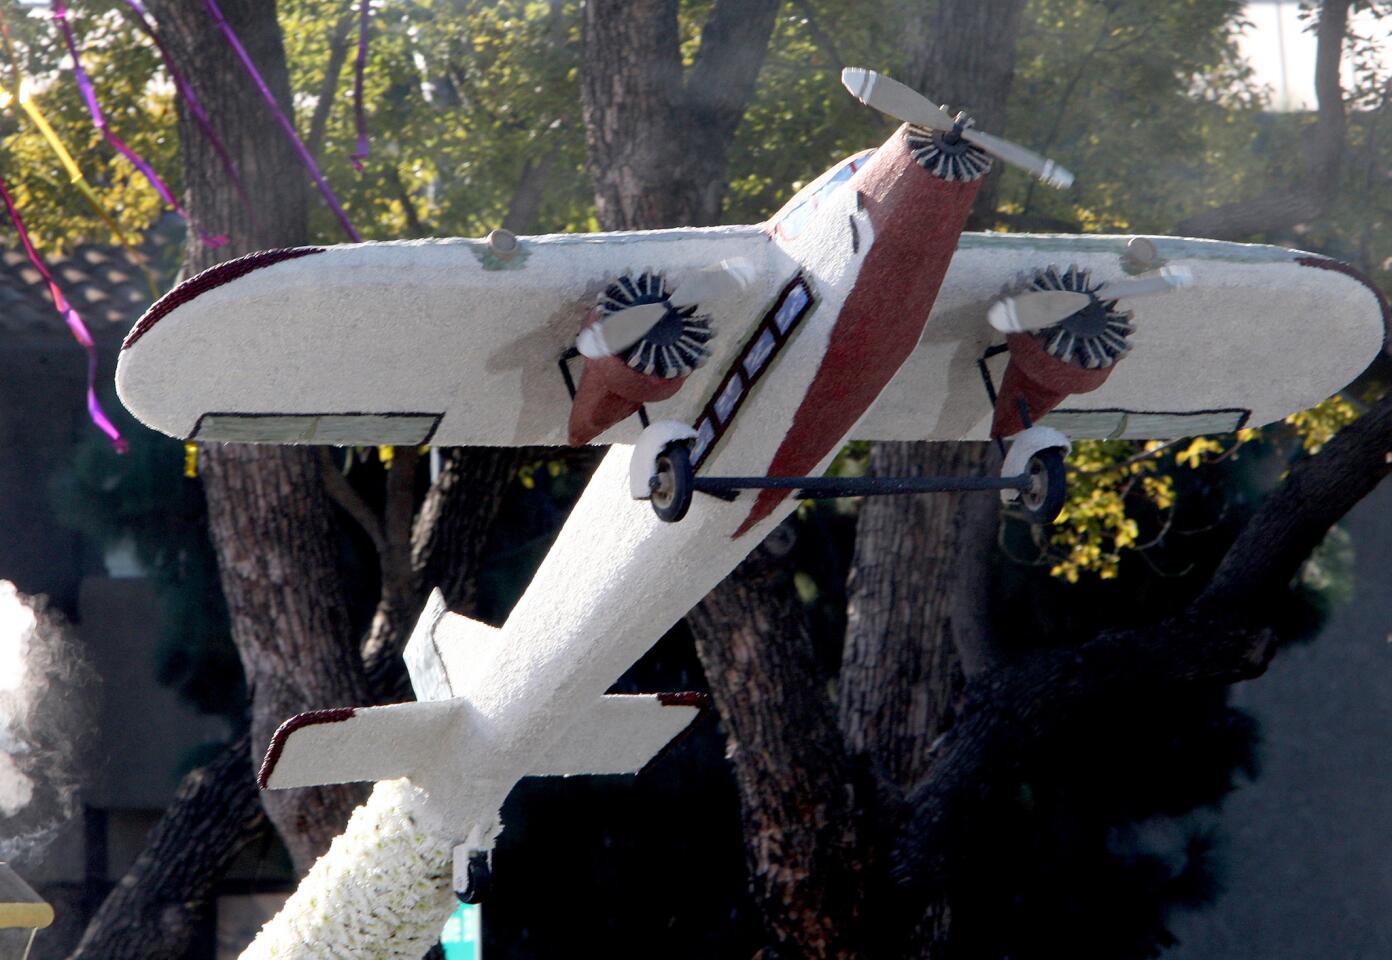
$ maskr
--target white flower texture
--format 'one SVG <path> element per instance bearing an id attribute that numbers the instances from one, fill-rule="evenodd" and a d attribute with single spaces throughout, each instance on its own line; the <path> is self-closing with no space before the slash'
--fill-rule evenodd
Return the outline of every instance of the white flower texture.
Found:
<path id="1" fill-rule="evenodd" d="M 418 791 L 405 779 L 378 783 L 367 802 L 354 812 L 344 832 L 316 863 L 278 915 L 268 922 L 240 960 L 284 960 L 332 957 L 336 960 L 417 960 L 436 942 L 456 903 L 452 889 L 452 844 L 425 832 L 411 812 L 419 800 Z"/>

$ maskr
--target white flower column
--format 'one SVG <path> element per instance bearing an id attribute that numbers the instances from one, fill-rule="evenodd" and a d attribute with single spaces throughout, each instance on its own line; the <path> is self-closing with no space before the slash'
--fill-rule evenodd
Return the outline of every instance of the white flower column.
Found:
<path id="1" fill-rule="evenodd" d="M 341 960 L 418 960 L 437 940 L 456 903 L 452 887 L 452 843 L 428 833 L 414 812 L 423 797 L 406 779 L 378 783 L 367 802 L 354 812 L 345 830 L 308 873 L 292 897 L 241 956 L 241 960 L 332 957 Z"/>

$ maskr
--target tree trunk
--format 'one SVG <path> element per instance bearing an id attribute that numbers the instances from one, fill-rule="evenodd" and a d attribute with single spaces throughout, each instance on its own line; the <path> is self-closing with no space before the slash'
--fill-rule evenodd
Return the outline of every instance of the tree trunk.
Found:
<path id="1" fill-rule="evenodd" d="M 368 703 L 372 700 L 347 613 L 347 601 L 337 567 L 332 516 L 313 450 L 270 446 L 227 445 L 205 456 L 202 472 L 209 509 L 210 525 L 236 642 L 252 696 L 251 748 L 258 763 L 277 726 L 294 714 L 313 709 Z M 360 784 L 265 793 L 261 800 L 302 874 L 324 852 L 367 792 Z"/>
<path id="2" fill-rule="evenodd" d="M 202 449 L 202 474 L 222 584 L 231 617 L 232 629 L 252 695 L 252 754 L 257 763 L 275 728 L 292 714 L 308 709 L 366 702 L 368 691 L 347 618 L 330 509 L 312 449 L 205 445 Z M 222 141 L 230 145 L 255 211 L 246 210 L 234 188 L 219 176 L 220 168 L 207 142 L 181 111 L 181 144 L 189 211 L 197 221 L 232 238 L 230 245 L 215 250 L 194 242 L 187 246 L 185 266 L 190 273 L 221 259 L 261 249 L 299 245 L 308 241 L 305 177 L 292 148 L 201 0 L 163 0 L 152 4 L 170 52 L 186 76 L 197 78 L 200 98 Z M 323 852 L 365 794 L 360 787 L 337 787 L 267 794 L 262 801 L 301 873 Z M 288 73 L 273 1 L 222 0 L 221 9 L 284 110 L 290 110 Z"/>
<path id="3" fill-rule="evenodd" d="M 859 954 L 867 932 L 865 876 L 874 868 L 875 851 L 865 841 L 865 820 L 878 807 L 870 779 L 858 784 L 839 732 L 826 679 L 818 668 L 803 609 L 780 551 L 769 549 L 790 527 L 769 538 L 687 617 L 699 656 L 727 735 L 727 751 L 740 793 L 748 859 L 754 893 L 779 956 L 850 957 Z"/>
<path id="4" fill-rule="evenodd" d="M 848 591 L 848 618 L 839 688 L 840 721 L 852 753 L 863 755 L 896 790 L 907 795 L 929 771 L 931 746 L 951 724 L 968 674 L 977 673 L 991 660 L 988 579 L 1000 504 L 993 494 L 974 494 L 868 498 L 861 506 Z M 920 7 L 909 19 L 909 83 L 935 100 L 970 112 L 982 129 L 1001 135 L 1014 69 L 1014 51 L 1024 0 L 944 0 Z M 872 445 L 869 472 L 876 476 L 965 475 L 995 473 L 1001 460 L 990 443 L 880 443 Z M 914 955 L 936 956 L 948 941 L 951 917 L 944 901 L 929 900 L 916 927 Z M 999 161 L 977 198 L 971 222 L 985 223 L 994 209 Z"/>
<path id="5" fill-rule="evenodd" d="M 185 776 L 169 809 L 155 827 L 135 863 L 100 906 L 68 960 L 181 960 L 188 955 L 200 926 L 211 909 L 217 885 L 232 860 L 264 828 L 265 818 L 255 783 L 249 737 L 243 735 L 212 763 Z"/>
<path id="6" fill-rule="evenodd" d="M 684 80 L 679 45 L 677 0 L 590 0 L 583 6 L 581 81 L 589 166 L 595 185 L 597 217 L 604 229 L 613 230 L 709 225 L 719 220 L 725 188 L 726 155 L 763 63 L 779 0 L 717 0 L 704 25 L 700 47 L 688 76 Z"/>

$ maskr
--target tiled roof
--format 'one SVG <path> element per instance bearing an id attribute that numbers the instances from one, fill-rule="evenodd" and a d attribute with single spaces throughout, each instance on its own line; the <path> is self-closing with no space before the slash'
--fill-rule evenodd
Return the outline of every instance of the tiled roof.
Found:
<path id="1" fill-rule="evenodd" d="M 78 311 L 96 339 L 103 341 L 123 336 L 152 300 L 146 277 L 125 249 L 81 243 L 64 255 L 51 255 L 44 258 L 63 293 Z M 20 337 L 42 339 L 53 333 L 70 336 L 61 318 L 55 310 L 47 285 L 21 249 L 11 248 L 0 251 L 0 334 L 7 338 Z"/>

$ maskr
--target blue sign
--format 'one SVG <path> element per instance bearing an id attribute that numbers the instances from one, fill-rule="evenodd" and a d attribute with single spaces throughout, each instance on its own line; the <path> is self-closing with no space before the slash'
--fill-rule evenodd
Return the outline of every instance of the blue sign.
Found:
<path id="1" fill-rule="evenodd" d="M 440 942 L 447 960 L 482 960 L 481 907 L 476 904 L 465 904 L 461 903 L 447 921 L 441 934 Z"/>

